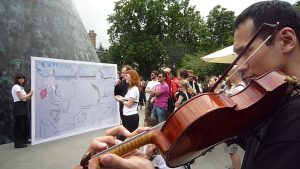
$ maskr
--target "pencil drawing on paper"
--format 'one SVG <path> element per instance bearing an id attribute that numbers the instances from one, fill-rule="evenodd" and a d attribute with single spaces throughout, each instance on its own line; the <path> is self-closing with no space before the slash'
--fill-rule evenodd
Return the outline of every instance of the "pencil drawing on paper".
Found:
<path id="1" fill-rule="evenodd" d="M 116 66 L 107 64 L 89 64 L 72 63 L 43 60 L 35 60 L 35 104 L 33 108 L 35 109 L 35 140 L 40 140 L 51 137 L 64 135 L 70 133 L 79 132 L 83 132 L 92 128 L 101 128 L 117 124 L 119 123 L 119 117 L 117 104 L 114 98 L 114 82 L 116 78 Z"/>

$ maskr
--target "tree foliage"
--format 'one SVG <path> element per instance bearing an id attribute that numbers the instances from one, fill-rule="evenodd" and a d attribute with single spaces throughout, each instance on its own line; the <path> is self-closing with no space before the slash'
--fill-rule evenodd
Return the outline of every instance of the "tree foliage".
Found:
<path id="1" fill-rule="evenodd" d="M 294 2 L 296 3 L 294 4 L 293 5 L 299 13 L 300 11 L 300 1 L 296 1 L 298 2 Z"/>
<path id="2" fill-rule="evenodd" d="M 115 3 L 114 13 L 107 18 L 111 25 L 108 31 L 110 38 L 111 45 L 109 49 L 109 58 L 113 63 L 117 63 L 119 68 L 125 64 L 131 65 L 141 74 L 145 77 L 149 77 L 151 70 L 159 70 L 164 67 L 169 67 L 173 69 L 185 68 L 193 70 L 202 80 L 206 76 L 221 74 L 221 73 L 227 65 L 207 63 L 201 60 L 202 57 L 210 53 L 233 44 L 233 30 L 232 26 L 235 18 L 234 13 L 218 5 L 211 10 L 206 21 L 201 17 L 200 12 L 196 10 L 194 6 L 189 5 L 189 0 L 120 0 Z"/>
<path id="3" fill-rule="evenodd" d="M 103 47 L 101 43 L 100 43 L 99 47 L 96 52 L 97 52 L 97 54 L 99 58 L 100 62 L 105 63 L 113 63 L 113 62 L 109 54 L 109 51 Z"/>
<path id="4" fill-rule="evenodd" d="M 195 55 L 186 55 L 183 60 L 182 65 L 182 67 L 189 70 L 193 70 L 193 71 L 197 76 L 198 74 L 199 80 L 200 82 L 204 82 L 206 78 L 215 75 L 219 75 L 223 74 L 224 70 L 230 65 L 224 64 L 210 63 L 203 60 L 200 58 L 204 55 L 200 53 L 199 53 Z"/>
<path id="5" fill-rule="evenodd" d="M 200 41 L 203 30 L 205 32 L 204 22 L 199 12 L 195 10 L 195 7 L 189 5 L 189 0 L 120 0 L 115 3 L 114 13 L 109 16 L 108 20 L 111 25 L 108 31 L 110 38 L 111 45 L 109 52 L 112 60 L 120 66 L 124 64 L 129 64 L 136 68 L 142 75 L 148 77 L 152 70 L 158 70 L 163 67 L 166 66 L 174 68 L 179 66 L 180 63 L 183 56 L 188 53 L 196 53 L 200 48 Z"/>
<path id="6" fill-rule="evenodd" d="M 207 48 L 203 50 L 207 52 L 212 52 L 216 50 L 217 49 L 223 48 L 229 46 L 233 44 L 233 23 L 235 19 L 234 13 L 233 11 L 229 11 L 225 8 L 223 8 L 219 5 L 217 5 L 210 11 L 208 16 L 207 19 L 207 30 L 208 36 L 206 36 L 206 40 L 205 43 L 208 44 Z"/>
<path id="7" fill-rule="evenodd" d="M 193 70 L 199 77 L 202 82 L 206 76 L 218 75 L 222 74 L 229 65 L 223 64 L 213 63 L 209 63 L 205 62 L 200 58 L 206 55 L 216 51 L 233 44 L 233 23 L 235 19 L 234 11 L 229 11 L 225 8 L 222 8 L 219 4 L 212 9 L 207 17 L 205 36 L 202 37 L 202 40 L 200 45 L 201 47 L 200 51 L 196 54 L 192 55 L 186 55 L 183 60 L 182 67 Z"/>

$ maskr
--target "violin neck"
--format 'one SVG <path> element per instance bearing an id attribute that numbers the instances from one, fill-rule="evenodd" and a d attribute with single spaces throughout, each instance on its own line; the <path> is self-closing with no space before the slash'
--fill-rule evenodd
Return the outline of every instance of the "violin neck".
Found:
<path id="1" fill-rule="evenodd" d="M 106 154 L 115 154 L 119 156 L 121 156 L 131 151 L 139 148 L 145 145 L 149 144 L 153 144 L 157 145 L 159 149 L 160 148 L 164 149 L 165 146 L 159 145 L 156 144 L 158 144 L 158 138 L 161 139 L 160 127 L 165 123 L 163 122 L 154 127 L 153 127 L 147 131 L 146 131 L 128 139 L 121 143 L 113 146 L 92 156 L 92 158 Z"/>

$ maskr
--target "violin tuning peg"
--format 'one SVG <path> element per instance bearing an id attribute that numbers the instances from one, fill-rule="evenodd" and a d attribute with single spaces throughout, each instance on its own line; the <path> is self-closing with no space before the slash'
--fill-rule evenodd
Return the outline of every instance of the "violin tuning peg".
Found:
<path id="1" fill-rule="evenodd" d="M 286 81 L 291 85 L 297 85 L 297 78 L 295 76 L 289 77 L 291 76 L 286 76 L 285 81 Z"/>

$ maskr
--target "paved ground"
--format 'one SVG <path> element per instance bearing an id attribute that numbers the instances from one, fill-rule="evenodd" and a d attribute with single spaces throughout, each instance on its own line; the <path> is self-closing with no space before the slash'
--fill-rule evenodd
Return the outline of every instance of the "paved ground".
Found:
<path id="1" fill-rule="evenodd" d="M 74 165 L 78 164 L 83 154 L 87 148 L 90 142 L 94 137 L 103 135 L 105 129 L 99 130 L 58 140 L 40 144 L 21 149 L 13 149 L 13 143 L 8 144 L 0 145 L 0 169 L 71 169 Z M 230 159 L 228 154 L 224 153 L 223 148 L 224 144 L 220 144 L 211 151 L 204 156 L 198 158 L 192 166 L 193 169 L 224 169 L 231 164 Z M 143 112 L 144 111 L 140 111 L 140 118 L 144 120 Z M 239 148 L 239 154 L 243 157 L 244 152 Z"/>

